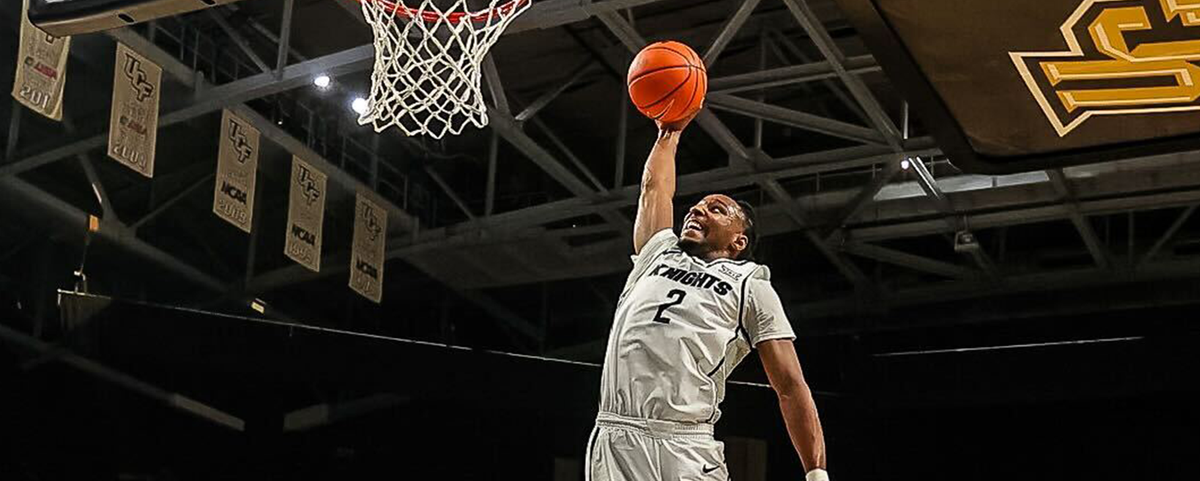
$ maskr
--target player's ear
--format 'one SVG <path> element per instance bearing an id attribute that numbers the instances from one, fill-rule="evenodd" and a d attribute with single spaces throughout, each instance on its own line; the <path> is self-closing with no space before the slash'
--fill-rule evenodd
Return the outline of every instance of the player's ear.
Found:
<path id="1" fill-rule="evenodd" d="M 740 233 L 736 235 L 733 241 L 732 246 L 736 251 L 740 255 L 748 247 L 749 241 L 748 237 L 744 233 Z"/>

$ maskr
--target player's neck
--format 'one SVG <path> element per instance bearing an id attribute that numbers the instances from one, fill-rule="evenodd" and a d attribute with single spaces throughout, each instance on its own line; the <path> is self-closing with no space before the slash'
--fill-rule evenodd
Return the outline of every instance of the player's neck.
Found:
<path id="1" fill-rule="evenodd" d="M 734 255 L 727 249 L 720 249 L 706 250 L 698 245 L 690 245 L 688 246 L 681 246 L 682 250 L 692 256 L 703 260 L 707 262 L 710 262 L 721 259 L 727 259 L 734 260 Z"/>

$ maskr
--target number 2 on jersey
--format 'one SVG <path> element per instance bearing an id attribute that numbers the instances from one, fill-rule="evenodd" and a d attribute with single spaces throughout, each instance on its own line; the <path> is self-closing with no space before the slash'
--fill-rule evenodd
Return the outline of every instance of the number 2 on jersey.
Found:
<path id="1" fill-rule="evenodd" d="M 686 295 L 685 291 L 678 289 L 673 289 L 667 293 L 667 298 L 673 298 L 674 300 L 659 305 L 654 321 L 665 324 L 670 323 L 671 319 L 663 316 L 666 309 L 679 304 L 683 301 Z"/>

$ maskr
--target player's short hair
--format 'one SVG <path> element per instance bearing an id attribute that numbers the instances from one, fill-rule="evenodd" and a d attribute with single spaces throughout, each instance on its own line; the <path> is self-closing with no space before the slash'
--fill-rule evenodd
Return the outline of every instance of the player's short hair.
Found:
<path id="1" fill-rule="evenodd" d="M 737 260 L 754 260 L 754 255 L 758 240 L 758 233 L 756 225 L 757 217 L 755 210 L 748 202 L 740 200 L 736 202 L 742 212 L 744 227 L 744 234 L 748 240 L 746 248 L 741 251 L 737 256 Z"/>

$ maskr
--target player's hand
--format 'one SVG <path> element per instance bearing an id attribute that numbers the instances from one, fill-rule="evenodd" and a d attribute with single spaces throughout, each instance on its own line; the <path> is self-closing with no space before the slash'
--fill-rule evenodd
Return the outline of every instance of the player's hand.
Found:
<path id="1" fill-rule="evenodd" d="M 660 131 L 675 132 L 683 131 L 690 123 L 703 109 L 703 104 L 701 104 L 700 108 L 699 108 L 683 119 L 675 122 L 665 123 L 657 120 L 655 121 Z"/>

